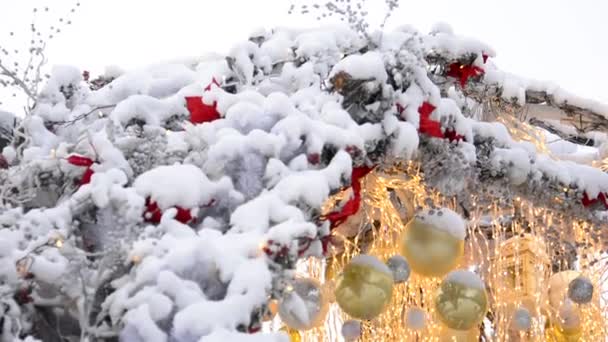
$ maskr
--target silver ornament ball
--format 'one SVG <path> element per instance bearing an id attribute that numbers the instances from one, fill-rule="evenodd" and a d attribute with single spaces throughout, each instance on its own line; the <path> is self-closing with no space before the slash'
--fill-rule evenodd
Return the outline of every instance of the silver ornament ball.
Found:
<path id="1" fill-rule="evenodd" d="M 574 303 L 581 304 L 586 304 L 592 301 L 594 288 L 593 284 L 589 278 L 580 276 L 570 282 L 568 290 L 568 296 Z"/>
<path id="2" fill-rule="evenodd" d="M 328 304 L 325 293 L 317 281 L 307 278 L 297 278 L 285 294 L 279 303 L 279 307 L 278 312 L 281 319 L 288 327 L 298 330 L 308 330 L 320 325 L 324 321 L 328 308 Z"/>
<path id="3" fill-rule="evenodd" d="M 393 277 L 395 283 L 402 283 L 408 280 L 411 273 L 411 269 L 409 264 L 404 257 L 399 255 L 395 255 L 387 260 L 387 267 L 391 270 Z"/>
<path id="4" fill-rule="evenodd" d="M 344 339 L 349 342 L 351 341 L 355 341 L 359 338 L 360 338 L 362 331 L 360 322 L 355 320 L 351 320 L 344 322 L 341 331 L 341 333 Z"/>
<path id="5" fill-rule="evenodd" d="M 514 312 L 513 317 L 513 323 L 515 328 L 519 331 L 527 331 L 531 329 L 532 325 L 532 318 L 530 312 L 525 308 L 519 308 Z"/>
<path id="6" fill-rule="evenodd" d="M 426 324 L 426 312 L 419 308 L 414 307 L 407 310 L 406 315 L 406 325 L 409 329 L 414 330 L 421 330 L 425 328 Z"/>

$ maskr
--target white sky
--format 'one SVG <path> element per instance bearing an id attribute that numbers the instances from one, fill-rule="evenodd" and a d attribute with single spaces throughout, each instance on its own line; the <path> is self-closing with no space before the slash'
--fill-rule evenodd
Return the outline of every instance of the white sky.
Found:
<path id="1" fill-rule="evenodd" d="M 389 21 L 389 26 L 409 24 L 426 33 L 435 22 L 444 21 L 450 24 L 456 33 L 477 38 L 493 46 L 497 53 L 495 61 L 502 69 L 530 78 L 555 81 L 563 87 L 579 95 L 608 103 L 608 90 L 606 86 L 608 54 L 608 1 L 603 0 L 401 0 L 401 7 Z M 311 17 L 287 16 L 290 1 L 286 0 L 102 0 L 81 0 L 81 5 L 71 25 L 52 41 L 47 52 L 52 64 L 71 64 L 93 71 L 102 71 L 104 66 L 114 64 L 130 68 L 175 58 L 201 55 L 207 52 L 226 52 L 233 44 L 245 39 L 254 28 L 278 26 L 311 26 L 318 23 Z M 11 7 L 5 6 L 0 14 L 0 37 L 4 38 L 8 32 L 15 31 L 14 41 L 27 35 L 33 7 L 42 3 L 50 4 L 51 17 L 56 18 L 67 11 L 74 2 L 70 0 L 21 0 L 11 2 Z M 368 0 L 377 4 L 377 13 L 384 13 L 384 0 Z M 2 39 L 0 43 L 10 47 L 11 43 Z"/>

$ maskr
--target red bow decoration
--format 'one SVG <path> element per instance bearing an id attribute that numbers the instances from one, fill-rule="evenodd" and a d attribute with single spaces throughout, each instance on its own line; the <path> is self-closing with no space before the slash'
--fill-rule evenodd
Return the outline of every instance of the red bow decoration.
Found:
<path id="1" fill-rule="evenodd" d="M 441 130 L 441 126 L 440 122 L 430 119 L 430 115 L 437 108 L 431 104 L 425 101 L 419 108 L 418 110 L 420 117 L 419 131 L 432 137 L 445 138 Z"/>
<path id="2" fill-rule="evenodd" d="M 79 186 L 81 186 L 90 183 L 92 176 L 94 173 L 92 166 L 95 163 L 93 159 L 86 157 L 76 155 L 72 155 L 65 159 L 70 164 L 75 166 L 86 167 L 85 171 L 82 176 L 79 182 Z"/>
<path id="3" fill-rule="evenodd" d="M 584 191 L 582 201 L 583 206 L 588 207 L 589 207 L 598 203 L 601 201 L 608 210 L 608 196 L 605 194 L 600 192 L 596 198 L 592 199 L 590 199 L 586 191 L 585 193 Z"/>
<path id="4" fill-rule="evenodd" d="M 450 142 L 464 140 L 464 136 L 460 135 L 456 131 L 452 129 L 447 129 L 444 134 L 441 130 L 441 125 L 439 121 L 431 120 L 430 115 L 437 108 L 428 102 L 424 102 L 418 109 L 420 119 L 419 128 L 419 132 L 426 134 L 433 137 L 442 138 L 446 138 L 450 140 Z M 397 103 L 397 108 L 400 114 L 406 109 L 401 105 L 402 104 Z"/>
<path id="5" fill-rule="evenodd" d="M 147 222 L 156 223 L 154 224 L 160 223 L 162 215 L 163 214 L 161 210 L 158 206 L 156 202 L 150 200 L 150 198 L 146 198 L 146 208 L 144 212 L 144 220 Z M 184 224 L 188 224 L 194 220 L 190 210 L 177 206 L 173 207 L 178 210 L 174 219 Z"/>
<path id="6" fill-rule="evenodd" d="M 210 122 L 220 118 L 220 114 L 217 110 L 217 101 L 214 102 L 213 105 L 209 105 L 205 104 L 202 100 L 202 96 L 191 96 L 189 97 L 185 97 L 188 109 L 191 115 L 189 120 L 194 124 L 200 124 L 206 122 Z M 204 88 L 205 93 L 206 92 L 211 90 L 212 85 L 220 86 L 216 79 L 214 77 L 212 81 L 208 86 Z"/>
<path id="7" fill-rule="evenodd" d="M 351 177 L 351 187 L 354 195 L 345 203 L 341 210 L 327 214 L 322 218 L 331 222 L 331 230 L 343 223 L 351 216 L 357 213 L 359 209 L 361 197 L 360 193 L 361 189 L 360 179 L 362 178 L 372 171 L 374 167 L 368 167 L 364 166 L 362 167 L 354 168 Z"/>
<path id="8" fill-rule="evenodd" d="M 449 65 L 449 70 L 447 76 L 453 77 L 459 79 L 461 87 L 464 88 L 469 78 L 474 77 L 480 76 L 480 75 L 484 74 L 484 70 L 479 67 L 471 65 L 464 65 L 459 62 L 456 62 Z"/>

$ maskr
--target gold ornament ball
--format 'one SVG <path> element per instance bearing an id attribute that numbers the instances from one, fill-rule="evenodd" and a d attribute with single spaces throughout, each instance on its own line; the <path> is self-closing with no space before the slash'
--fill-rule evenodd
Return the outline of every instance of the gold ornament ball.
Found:
<path id="1" fill-rule="evenodd" d="M 358 255 L 344 269 L 342 273 L 338 278 L 336 284 L 335 297 L 338 304 L 343 311 L 353 318 L 364 320 L 370 320 L 382 313 L 390 302 L 392 294 L 393 285 L 394 281 L 391 273 L 387 266 L 375 257 L 367 255 Z"/>
<path id="2" fill-rule="evenodd" d="M 284 326 L 279 330 L 284 332 L 288 335 L 289 339 L 290 342 L 301 342 L 302 340 L 301 336 L 299 331 L 295 329 L 292 329 L 286 326 Z"/>
<path id="3" fill-rule="evenodd" d="M 546 330 L 547 341 L 554 342 L 574 342 L 581 341 L 581 337 L 582 333 L 580 330 L 577 332 L 566 333 L 559 328 L 554 326 Z"/>
<path id="4" fill-rule="evenodd" d="M 458 270 L 452 272 L 446 276 L 439 289 L 435 301 L 435 306 L 438 317 L 448 328 L 456 330 L 466 331 L 473 328 L 482 321 L 487 311 L 488 305 L 488 300 L 487 295 L 483 281 L 475 274 L 469 271 L 463 270 Z"/>
<path id="5" fill-rule="evenodd" d="M 479 337 L 480 331 L 476 328 L 471 329 L 462 331 L 463 330 L 457 330 L 451 329 L 447 327 L 441 327 L 440 332 L 439 342 L 464 342 L 479 341 Z"/>
<path id="6" fill-rule="evenodd" d="M 401 249 L 403 255 L 410 264 L 412 270 L 416 273 L 424 276 L 433 277 L 442 277 L 458 265 L 464 254 L 464 241 L 450 233 L 425 221 L 420 217 L 414 217 L 406 226 L 402 239 L 402 244 Z"/>

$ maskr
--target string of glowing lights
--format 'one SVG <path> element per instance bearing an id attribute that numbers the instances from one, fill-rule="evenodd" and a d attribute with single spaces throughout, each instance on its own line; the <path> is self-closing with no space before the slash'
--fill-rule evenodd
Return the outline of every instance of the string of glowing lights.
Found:
<path id="1" fill-rule="evenodd" d="M 362 341 L 464 341 L 477 340 L 481 334 L 492 335 L 492 339 L 538 341 L 550 340 L 561 341 L 566 340 L 599 341 L 608 337 L 608 260 L 604 251 L 608 242 L 590 233 L 595 229 L 588 222 L 565 216 L 561 213 L 518 197 L 506 206 L 504 200 L 490 200 L 472 194 L 472 198 L 467 238 L 465 242 L 465 257 L 457 267 L 477 271 L 487 286 L 490 299 L 489 310 L 483 325 L 464 332 L 446 328 L 436 317 L 434 301 L 441 279 L 420 276 L 414 273 L 407 282 L 394 285 L 392 299 L 387 309 L 375 319 L 362 322 Z M 431 207 L 445 207 L 459 211 L 456 201 L 428 188 L 417 165 L 409 162 L 371 173 L 362 182 L 362 203 L 360 213 L 344 224 L 358 227 L 358 235 L 344 236 L 336 231 L 333 241 L 340 241 L 334 249 L 333 256 L 324 261 L 313 259 L 303 261 L 298 268 L 301 275 L 319 280 L 330 297 L 333 291 L 334 279 L 355 255 L 371 254 L 384 261 L 400 252 L 398 241 L 407 223 L 417 211 Z M 590 278 L 598 290 L 590 304 L 577 306 L 576 313 L 582 320 L 574 335 L 565 336 L 556 324 L 558 308 L 550 306 L 547 290 L 552 275 L 571 268 Z M 303 341 L 341 341 L 340 327 L 349 318 L 333 302 L 325 322 L 321 327 L 307 331 L 293 332 Z M 528 309 L 532 317 L 531 327 L 526 333 L 513 330 L 513 311 L 520 307 Z M 418 330 L 410 329 L 406 323 L 409 308 L 424 309 L 427 318 L 425 328 Z M 404 206 L 395 205 L 396 196 Z"/>

